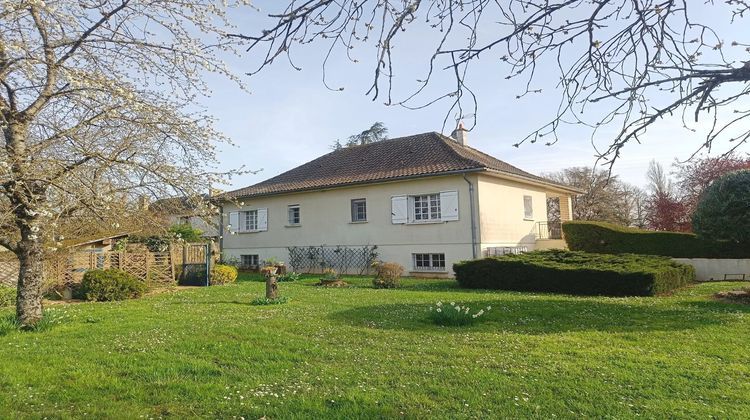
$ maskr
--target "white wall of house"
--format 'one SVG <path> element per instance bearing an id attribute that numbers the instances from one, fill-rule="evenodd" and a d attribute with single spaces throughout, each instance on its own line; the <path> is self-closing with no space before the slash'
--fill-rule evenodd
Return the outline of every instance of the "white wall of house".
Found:
<path id="1" fill-rule="evenodd" d="M 240 258 L 242 254 L 257 255 L 260 260 L 275 257 L 282 261 L 288 261 L 287 246 L 343 245 L 350 246 L 378 245 L 379 259 L 396 262 L 414 274 L 413 253 L 445 253 L 446 265 L 445 275 L 449 275 L 453 262 L 472 258 L 471 222 L 468 184 L 460 174 L 369 185 L 363 185 L 319 191 L 261 197 L 239 201 L 242 206 L 226 203 L 223 210 L 225 227 L 229 222 L 230 213 L 241 210 L 266 209 L 267 225 L 265 230 L 254 232 L 229 234 L 225 229 L 223 236 L 223 256 Z M 420 223 L 393 224 L 393 197 L 432 194 L 455 191 L 458 198 L 458 220 Z M 352 222 L 351 200 L 365 198 L 367 205 L 367 222 Z M 289 205 L 300 205 L 300 224 L 296 226 L 289 225 L 288 210 Z"/>
<path id="2" fill-rule="evenodd" d="M 225 257 L 241 259 L 241 255 L 257 255 L 259 261 L 274 257 L 282 261 L 289 261 L 287 246 L 353 246 L 378 245 L 379 259 L 401 263 L 413 276 L 420 272 L 414 265 L 413 254 L 438 253 L 445 254 L 445 275 L 451 275 L 451 267 L 454 262 L 472 258 L 471 209 L 469 186 L 463 175 L 443 176 L 333 189 L 253 198 L 239 201 L 241 205 L 226 203 L 223 210 L 223 225 L 238 224 L 239 220 L 229 221 L 233 212 L 257 210 L 260 224 L 254 232 L 223 232 L 223 252 Z M 547 221 L 546 190 L 543 186 L 535 186 L 486 174 L 469 174 L 465 177 L 474 185 L 477 258 L 488 247 L 509 247 L 524 246 L 531 250 L 535 248 L 537 222 Z M 394 203 L 401 199 L 410 210 L 413 205 L 408 196 L 440 193 L 455 192 L 458 200 L 456 220 L 421 223 L 393 223 L 401 217 L 413 218 L 412 214 L 398 214 Z M 365 199 L 367 204 L 367 222 L 352 222 L 351 202 L 355 199 Z M 299 205 L 300 225 L 292 225 L 289 221 L 289 207 Z M 527 211 L 528 199 L 523 197 L 531 197 L 531 215 Z"/>
<path id="3" fill-rule="evenodd" d="M 531 250 L 535 248 L 537 222 L 547 221 L 546 192 L 545 188 L 483 174 L 477 175 L 478 187 L 480 230 L 480 240 L 482 252 L 489 247 L 511 247 L 524 246 Z M 525 209 L 524 196 L 531 196 L 532 215 L 527 215 Z"/>

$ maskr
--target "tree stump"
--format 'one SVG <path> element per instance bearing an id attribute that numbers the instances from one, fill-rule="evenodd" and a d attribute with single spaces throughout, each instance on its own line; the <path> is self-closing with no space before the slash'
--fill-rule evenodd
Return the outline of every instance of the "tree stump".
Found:
<path id="1" fill-rule="evenodd" d="M 268 266 L 261 269 L 261 271 L 266 278 L 266 299 L 273 300 L 278 299 L 278 287 L 277 280 L 276 276 L 277 268 L 272 266 Z"/>
<path id="2" fill-rule="evenodd" d="M 271 275 L 266 278 L 266 298 L 270 300 L 275 300 L 278 296 L 278 288 L 277 279 L 275 275 Z"/>

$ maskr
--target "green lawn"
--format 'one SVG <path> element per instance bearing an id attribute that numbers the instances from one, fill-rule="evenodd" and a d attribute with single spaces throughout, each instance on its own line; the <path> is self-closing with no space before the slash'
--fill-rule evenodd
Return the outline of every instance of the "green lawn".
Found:
<path id="1" fill-rule="evenodd" d="M 402 417 L 412 418 L 587 417 L 690 417 L 750 418 L 750 307 L 712 302 L 711 293 L 741 286 L 737 283 L 701 284 L 666 298 L 585 298 L 539 294 L 459 290 L 453 281 L 407 280 L 401 290 L 374 290 L 366 279 L 357 279 L 349 289 L 323 289 L 310 286 L 311 280 L 280 284 L 281 292 L 293 299 L 285 305 L 252 306 L 247 303 L 263 292 L 264 284 L 247 280 L 237 285 L 182 290 L 120 303 L 89 303 L 51 307 L 56 324 L 44 332 L 0 331 L 0 417 L 95 417 L 136 418 L 140 417 L 351 418 Z M 438 300 L 493 308 L 482 323 L 469 327 L 447 328 L 427 323 L 426 310 Z"/>

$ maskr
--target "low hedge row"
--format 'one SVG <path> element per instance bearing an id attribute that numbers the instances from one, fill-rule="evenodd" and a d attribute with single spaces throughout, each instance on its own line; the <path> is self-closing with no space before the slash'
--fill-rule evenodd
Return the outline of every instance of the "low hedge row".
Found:
<path id="1" fill-rule="evenodd" d="M 671 291 L 694 281 L 695 275 L 693 267 L 677 263 L 666 257 L 626 254 L 620 255 L 594 254 L 581 252 L 554 250 L 516 254 L 455 263 L 453 269 L 457 280 L 462 287 L 519 291 L 548 292 L 581 295 L 626 296 L 651 296 Z"/>
<path id="2" fill-rule="evenodd" d="M 562 225 L 565 240 L 570 250 L 609 254 L 632 253 L 666 256 L 677 258 L 750 258 L 750 244 L 743 245 L 729 242 L 721 242 L 702 239 L 691 233 L 652 231 L 624 227 L 602 222 L 568 221 Z"/>

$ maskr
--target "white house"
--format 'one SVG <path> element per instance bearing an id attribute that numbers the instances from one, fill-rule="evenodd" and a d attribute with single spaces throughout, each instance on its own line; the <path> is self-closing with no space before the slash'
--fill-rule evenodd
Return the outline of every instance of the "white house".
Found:
<path id="1" fill-rule="evenodd" d="M 222 203 L 220 241 L 224 258 L 235 258 L 245 265 L 256 265 L 263 260 L 274 257 L 289 262 L 291 247 L 340 247 L 353 248 L 377 245 L 378 260 L 398 262 L 412 274 L 450 275 L 452 263 L 493 253 L 565 246 L 560 237 L 559 221 L 547 223 L 547 198 L 560 198 L 560 220 L 568 220 L 572 214 L 570 196 L 581 191 L 531 174 L 468 146 L 465 131 L 460 128 L 450 137 L 431 132 L 336 150 L 298 167 L 255 185 L 228 192 L 219 197 Z"/>

